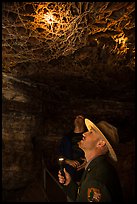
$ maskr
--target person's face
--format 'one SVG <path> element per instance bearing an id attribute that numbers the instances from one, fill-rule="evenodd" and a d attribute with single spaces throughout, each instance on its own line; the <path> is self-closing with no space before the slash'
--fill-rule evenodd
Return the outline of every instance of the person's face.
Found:
<path id="1" fill-rule="evenodd" d="M 90 151 L 95 149 L 98 141 L 99 141 L 100 138 L 97 132 L 96 133 L 94 129 L 93 129 L 87 132 L 83 133 L 83 137 L 82 139 L 78 144 L 80 148 L 84 151 L 86 150 L 87 151 L 89 150 Z"/>
<path id="2" fill-rule="evenodd" d="M 84 124 L 84 117 L 82 115 L 78 115 L 78 117 L 77 115 L 74 121 L 74 125 L 79 126 L 80 126 Z"/>

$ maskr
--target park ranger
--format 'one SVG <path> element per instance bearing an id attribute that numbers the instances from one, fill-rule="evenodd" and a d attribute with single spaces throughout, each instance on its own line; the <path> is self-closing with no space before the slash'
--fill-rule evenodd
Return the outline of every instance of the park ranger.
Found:
<path id="1" fill-rule="evenodd" d="M 64 169 L 65 177 L 61 175 L 60 170 L 58 173 L 59 182 L 63 185 L 64 190 L 67 195 L 72 201 L 81 202 L 111 202 L 122 201 L 122 192 L 120 183 L 118 175 L 116 170 L 114 166 L 117 161 L 117 157 L 114 150 L 119 141 L 118 133 L 117 128 L 105 121 L 101 121 L 96 125 L 88 119 L 86 117 L 85 122 L 88 131 L 83 134 L 83 138 L 78 144 L 80 148 L 84 151 L 87 162 L 83 175 L 79 184 L 74 182 L 69 173 Z"/>

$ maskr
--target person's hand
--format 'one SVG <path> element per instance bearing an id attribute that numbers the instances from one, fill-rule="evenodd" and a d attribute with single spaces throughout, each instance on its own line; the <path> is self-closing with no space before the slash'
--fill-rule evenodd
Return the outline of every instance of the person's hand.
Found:
<path id="1" fill-rule="evenodd" d="M 85 167 L 87 163 L 86 159 L 85 158 L 81 158 L 82 161 L 83 159 L 83 163 L 78 166 L 77 167 L 77 171 L 81 170 L 81 169 L 85 168 Z"/>
<path id="2" fill-rule="evenodd" d="M 66 158 L 65 163 L 70 165 L 74 167 L 75 168 L 77 168 L 80 164 L 77 160 L 73 160 L 67 159 Z"/>
<path id="3" fill-rule="evenodd" d="M 64 167 L 63 171 L 64 169 L 65 177 L 61 175 L 61 171 L 59 169 L 58 175 L 59 181 L 60 183 L 65 185 L 66 187 L 70 182 L 71 180 L 71 176 L 70 175 L 66 170 Z"/>

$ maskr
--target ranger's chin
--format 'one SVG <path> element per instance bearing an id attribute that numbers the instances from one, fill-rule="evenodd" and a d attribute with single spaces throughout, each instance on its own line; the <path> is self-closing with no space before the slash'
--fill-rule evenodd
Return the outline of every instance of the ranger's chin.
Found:
<path id="1" fill-rule="evenodd" d="M 79 148 L 81 148 L 81 141 L 79 141 L 78 144 Z"/>

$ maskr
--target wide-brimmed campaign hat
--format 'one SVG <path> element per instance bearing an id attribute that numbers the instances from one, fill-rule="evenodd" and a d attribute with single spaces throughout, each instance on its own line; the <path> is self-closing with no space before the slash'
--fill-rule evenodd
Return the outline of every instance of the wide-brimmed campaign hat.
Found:
<path id="1" fill-rule="evenodd" d="M 90 119 L 85 118 L 85 123 L 88 130 L 89 131 L 93 129 L 104 139 L 108 148 L 109 152 L 109 156 L 115 161 L 117 161 L 117 157 L 115 152 L 114 149 L 118 144 L 119 142 L 119 138 L 117 128 L 105 121 L 101 121 L 95 125 L 94 123 L 89 120 Z"/>

